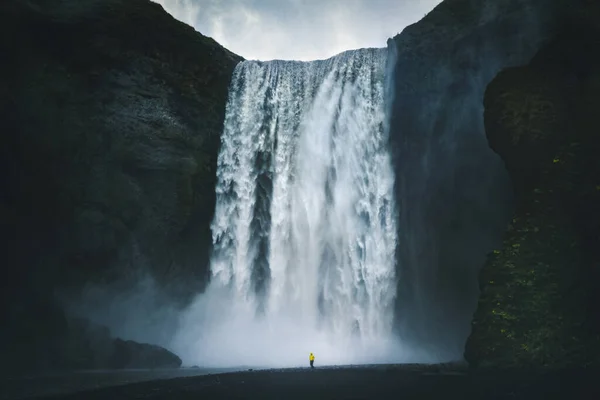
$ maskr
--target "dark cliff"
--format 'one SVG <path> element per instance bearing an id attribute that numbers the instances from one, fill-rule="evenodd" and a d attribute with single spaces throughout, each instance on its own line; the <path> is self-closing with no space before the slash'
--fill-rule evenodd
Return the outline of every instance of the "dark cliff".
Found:
<path id="1" fill-rule="evenodd" d="M 580 59 L 564 51 L 573 47 L 560 39 L 566 8 L 573 9 L 590 2 L 558 0 L 446 0 L 418 23 L 407 28 L 389 43 L 398 53 L 391 132 L 400 214 L 398 331 L 407 343 L 420 344 L 443 360 L 461 358 L 479 292 L 476 278 L 488 252 L 497 249 L 482 271 L 483 292 L 467 352 L 468 360 L 504 363 L 502 357 L 512 357 L 520 362 L 555 359 L 565 352 L 584 348 L 594 342 L 593 291 L 585 283 L 597 278 L 597 221 L 598 170 L 587 166 L 598 152 L 583 121 L 593 120 L 592 99 L 597 83 L 595 68 L 581 74 L 574 66 L 564 77 L 557 66 Z M 0 203 L 5 261 L 2 273 L 2 316 L 8 328 L 2 331 L 0 352 L 8 363 L 51 368 L 66 350 L 59 339 L 71 333 L 58 297 L 75 299 L 86 285 L 118 285 L 125 292 L 149 274 L 167 299 L 182 303 L 203 286 L 207 270 L 217 154 L 230 76 L 240 58 L 176 20 L 148 0 L 12 0 L 0 5 L 0 49 L 7 62 L 0 63 L 0 97 L 2 188 Z M 540 117 L 529 125 L 503 116 L 514 107 Z M 531 351 L 542 338 L 559 344 L 549 352 Z M 516 194 L 516 213 L 501 251 L 503 233 L 511 218 L 513 186 Z M 564 320 L 585 332 L 569 340 Z M 536 263 L 538 280 L 529 277 L 531 263 Z M 529 104 L 529 94 L 540 94 L 542 100 Z M 526 65 L 536 56 L 529 66 L 498 73 L 505 68 Z M 551 130 L 552 140 L 535 132 Z M 523 302 L 532 306 L 514 312 Z M 499 297 L 506 308 L 496 309 Z M 507 140 L 524 135 L 529 140 Z M 593 28 L 583 37 L 594 38 Z M 557 126 L 572 127 L 568 134 Z"/>
<path id="2" fill-rule="evenodd" d="M 501 69 L 527 63 L 561 25 L 562 13 L 568 2 L 560 0 L 446 0 L 419 22 L 409 27 L 387 44 L 397 48 L 398 60 L 395 71 L 395 93 L 390 136 L 397 177 L 396 190 L 400 213 L 398 258 L 400 273 L 398 293 L 397 330 L 406 342 L 422 346 L 438 359 L 461 360 L 478 296 L 478 272 L 485 261 L 486 254 L 499 244 L 511 214 L 512 194 L 510 180 L 501 159 L 490 149 L 485 136 L 483 117 L 483 99 L 485 88 Z"/>
<path id="3" fill-rule="evenodd" d="M 487 88 L 485 96 L 485 129 L 491 148 L 501 156 L 513 182 L 516 198 L 516 210 L 502 245 L 490 255 L 481 274 L 482 293 L 473 323 L 473 331 L 467 344 L 465 356 L 472 365 L 503 367 L 525 367 L 536 366 L 560 367 L 600 363 L 600 294 L 598 290 L 600 278 L 600 149 L 598 111 L 600 107 L 600 5 L 590 2 L 570 16 L 564 30 L 558 34 L 525 66 L 508 69 L 500 73 Z"/>
<path id="4" fill-rule="evenodd" d="M 65 332 L 66 321 L 55 294 L 76 298 L 83 285 L 118 282 L 124 290 L 149 274 L 165 297 L 181 302 L 202 288 L 207 272 L 211 220 L 215 202 L 214 189 L 216 162 L 230 77 L 240 58 L 190 27 L 173 19 L 158 5 L 147 0 L 67 0 L 39 1 L 5 1 L 0 7 L 0 50 L 5 60 L 0 64 L 1 178 L 0 218 L 4 237 L 2 291 L 2 319 L 7 323 L 0 341 L 27 364 L 31 351 L 52 352 L 48 343 Z"/>

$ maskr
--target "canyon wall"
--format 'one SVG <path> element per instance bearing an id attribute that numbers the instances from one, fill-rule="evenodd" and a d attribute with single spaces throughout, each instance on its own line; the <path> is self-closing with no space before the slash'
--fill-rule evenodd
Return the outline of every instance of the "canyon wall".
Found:
<path id="1" fill-rule="evenodd" d="M 182 304 L 205 283 L 211 239 L 209 225 L 214 211 L 216 162 L 230 78 L 240 58 L 166 13 L 159 5 L 145 0 L 56 0 L 52 1 L 6 1 L 0 6 L 1 50 L 5 60 L 0 65 L 0 98 L 2 185 L 0 212 L 4 241 L 2 280 L 2 313 L 9 329 L 3 331 L 2 346 L 11 344 L 11 354 L 29 364 L 28 353 L 49 352 L 47 343 L 66 332 L 68 323 L 56 298 L 65 297 L 76 298 L 87 285 L 100 285 L 124 293 L 142 281 L 156 282 L 156 295 Z"/>
<path id="2" fill-rule="evenodd" d="M 539 51 L 530 63 L 502 71 L 489 85 L 485 94 L 485 129 L 491 148 L 502 157 L 512 180 L 516 198 L 516 209 L 502 243 L 489 256 L 480 276 L 482 293 L 473 322 L 473 330 L 466 347 L 465 357 L 472 365 L 502 367 L 524 367 L 539 366 L 556 367 L 597 365 L 600 359 L 600 324 L 598 284 L 600 277 L 600 152 L 598 113 L 600 103 L 600 6 L 590 2 L 568 15 L 564 29 Z"/>
<path id="3" fill-rule="evenodd" d="M 388 42 L 388 46 L 396 46 L 398 54 L 395 76 L 395 95 L 390 134 L 396 169 L 396 191 L 400 213 L 398 260 L 400 268 L 400 282 L 397 301 L 397 330 L 404 340 L 438 354 L 441 359 L 455 360 L 461 359 L 479 294 L 477 276 L 487 254 L 499 245 L 512 211 L 512 191 L 509 177 L 500 157 L 490 149 L 486 139 L 483 120 L 483 98 L 486 87 L 501 69 L 527 63 L 561 25 L 562 14 L 567 2 L 559 0 L 514 0 L 501 2 L 488 0 L 445 0 L 421 20 Z"/>

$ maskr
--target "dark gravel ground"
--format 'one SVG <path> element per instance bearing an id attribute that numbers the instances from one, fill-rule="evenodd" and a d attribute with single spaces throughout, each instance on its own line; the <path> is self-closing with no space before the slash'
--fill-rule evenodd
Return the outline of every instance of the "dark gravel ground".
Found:
<path id="1" fill-rule="evenodd" d="M 83 391 L 147 381 L 196 376 L 211 373 L 218 373 L 234 371 L 241 368 L 215 369 L 189 368 L 177 368 L 179 369 L 131 370 L 101 370 L 66 373 L 57 372 L 40 375 L 16 376 L 5 375 L 0 377 L 0 400 L 15 400 L 29 398 L 36 396 L 61 395 Z"/>
<path id="2" fill-rule="evenodd" d="M 81 399 L 97 400 L 140 399 L 280 399 L 288 400 L 297 399 L 307 400 L 324 399 L 374 399 L 387 398 L 410 399 L 566 399 L 600 399 L 600 371 L 587 369 L 554 371 L 528 371 L 470 370 L 430 366 L 426 367 L 405 365 L 380 365 L 376 366 L 354 366 L 284 369 L 235 372 L 149 381 L 45 398 L 70 400 Z"/>

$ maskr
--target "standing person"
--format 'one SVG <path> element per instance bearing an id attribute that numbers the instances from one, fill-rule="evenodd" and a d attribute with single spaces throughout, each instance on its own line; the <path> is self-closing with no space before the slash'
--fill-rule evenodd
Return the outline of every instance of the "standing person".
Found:
<path id="1" fill-rule="evenodd" d="M 313 365 L 315 358 L 314 354 L 311 352 L 309 356 L 310 367 L 313 368 L 314 368 L 314 365 Z"/>

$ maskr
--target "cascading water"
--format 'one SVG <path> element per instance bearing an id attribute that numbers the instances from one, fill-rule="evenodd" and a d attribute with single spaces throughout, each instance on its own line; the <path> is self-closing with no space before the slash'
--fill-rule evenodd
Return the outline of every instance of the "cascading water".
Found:
<path id="1" fill-rule="evenodd" d="M 181 353 L 188 362 L 206 365 L 302 365 L 311 350 L 321 364 L 398 361 L 398 349 L 392 338 L 393 309 L 397 283 L 395 260 L 397 241 L 396 213 L 393 193 L 394 177 L 388 150 L 385 84 L 387 49 L 363 49 L 343 53 L 331 59 L 311 62 L 276 61 L 266 62 L 246 61 L 237 65 L 232 79 L 218 164 L 217 203 L 212 227 L 214 247 L 211 284 L 183 321 L 178 342 L 187 344 Z"/>

